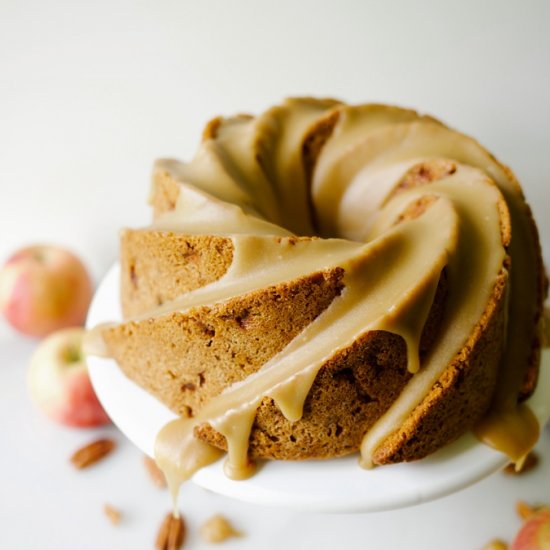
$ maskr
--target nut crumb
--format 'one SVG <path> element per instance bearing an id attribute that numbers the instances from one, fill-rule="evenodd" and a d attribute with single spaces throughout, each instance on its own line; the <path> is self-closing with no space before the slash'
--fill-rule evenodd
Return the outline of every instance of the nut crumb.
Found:
<path id="1" fill-rule="evenodd" d="M 99 439 L 84 446 L 77 450 L 70 458 L 70 460 L 77 469 L 84 469 L 98 462 L 112 452 L 116 445 L 112 439 L 102 438 L 104 439 Z"/>
<path id="2" fill-rule="evenodd" d="M 231 537 L 239 537 L 243 534 L 234 529 L 234 528 L 227 518 L 218 514 L 213 516 L 204 522 L 200 529 L 201 536 L 204 541 L 210 543 L 220 543 Z"/>
<path id="3" fill-rule="evenodd" d="M 506 550 L 508 549 L 508 545 L 501 540 L 499 539 L 494 539 L 487 544 L 481 549 L 484 550 Z"/>
<path id="4" fill-rule="evenodd" d="M 117 525 L 120 523 L 122 516 L 121 511 L 109 504 L 105 504 L 104 507 L 104 512 L 107 517 L 111 522 L 113 525 Z"/>
<path id="5" fill-rule="evenodd" d="M 165 476 L 161 469 L 157 465 L 153 459 L 146 455 L 144 455 L 143 462 L 149 476 L 151 480 L 157 487 L 162 488 L 166 488 L 167 485 Z"/>
<path id="6" fill-rule="evenodd" d="M 185 537 L 185 525 L 183 519 L 180 515 L 176 516 L 170 511 L 165 517 L 159 529 L 155 545 L 155 550 L 178 550 L 183 544 Z"/>
<path id="7" fill-rule="evenodd" d="M 504 473 L 510 475 L 520 475 L 530 471 L 536 467 L 539 462 L 539 457 L 534 451 L 530 451 L 524 459 L 524 460 L 516 464 L 512 462 L 507 465 L 503 470 Z"/>

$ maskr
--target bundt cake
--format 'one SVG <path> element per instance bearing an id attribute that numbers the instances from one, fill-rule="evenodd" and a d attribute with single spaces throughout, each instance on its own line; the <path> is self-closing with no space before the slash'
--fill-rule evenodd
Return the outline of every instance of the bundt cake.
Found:
<path id="1" fill-rule="evenodd" d="M 333 100 L 294 98 L 257 116 L 217 117 L 206 126 L 198 152 L 190 163 L 162 159 L 155 164 L 150 202 L 155 213 L 152 226 L 123 232 L 121 238 L 121 298 L 125 322 L 100 328 L 106 354 L 114 358 L 124 373 L 182 417 L 164 427 L 157 439 L 157 459 L 172 481 L 184 479 L 227 449 L 226 472 L 235 479 L 250 474 L 252 458 L 301 459 L 337 457 L 360 450 L 364 466 L 421 459 L 473 428 L 480 439 L 519 460 L 536 443 L 538 423 L 524 402 L 536 386 L 541 342 L 541 313 L 546 284 L 536 226 L 514 175 L 474 140 L 429 117 L 409 110 L 381 105 L 350 106 Z"/>

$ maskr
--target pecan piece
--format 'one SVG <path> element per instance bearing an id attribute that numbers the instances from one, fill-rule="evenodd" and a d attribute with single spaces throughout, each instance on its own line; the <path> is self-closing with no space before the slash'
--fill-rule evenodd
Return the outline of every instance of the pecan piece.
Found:
<path id="1" fill-rule="evenodd" d="M 112 524 L 117 525 L 119 524 L 122 516 L 121 511 L 109 504 L 105 504 L 104 507 L 104 512 L 107 517 L 111 522 Z"/>
<path id="2" fill-rule="evenodd" d="M 165 476 L 161 469 L 157 465 L 155 461 L 151 458 L 149 456 L 145 455 L 143 459 L 144 465 L 151 480 L 157 487 L 162 488 L 166 488 L 167 485 Z"/>
<path id="3" fill-rule="evenodd" d="M 227 518 L 219 514 L 213 516 L 203 523 L 200 529 L 201 536 L 204 541 L 210 543 L 220 543 L 231 537 L 241 537 L 243 534 L 236 530 Z"/>
<path id="4" fill-rule="evenodd" d="M 185 534 L 185 526 L 182 516 L 176 516 L 172 513 L 168 513 L 165 518 L 160 527 L 158 533 L 155 546 L 155 550 L 179 550 L 184 542 Z"/>
<path id="5" fill-rule="evenodd" d="M 86 445 L 75 452 L 70 458 L 70 460 L 77 469 L 81 469 L 89 467 L 107 456 L 115 447 L 115 442 L 111 439 L 103 438 L 105 439 L 99 439 Z"/>

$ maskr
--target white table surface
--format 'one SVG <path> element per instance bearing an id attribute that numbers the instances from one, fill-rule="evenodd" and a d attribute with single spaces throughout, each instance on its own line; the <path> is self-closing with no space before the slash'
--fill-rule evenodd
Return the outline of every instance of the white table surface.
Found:
<path id="1" fill-rule="evenodd" d="M 547 260 L 550 247 L 550 179 L 547 166 L 550 153 L 550 3 L 541 1 L 383 2 L 338 1 L 267 2 L 223 1 L 28 1 L 0 0 L 0 262 L 19 246 L 37 242 L 59 243 L 81 254 L 97 282 L 117 256 L 117 233 L 120 227 L 146 225 L 149 215 L 145 202 L 152 163 L 158 156 L 190 157 L 205 120 L 219 113 L 257 112 L 288 94 L 332 95 L 351 101 L 386 101 L 427 111 L 477 138 L 516 172 L 537 217 Z M 144 472 L 140 453 L 115 428 L 93 431 L 64 429 L 47 421 L 29 402 L 25 382 L 28 359 L 37 342 L 18 336 L 0 320 L 0 549 L 151 548 L 160 518 L 171 508 L 168 494 L 153 487 Z M 520 524 L 513 511 L 516 500 L 550 502 L 550 432 L 546 430 L 539 445 L 543 463 L 536 471 L 516 479 L 498 474 L 453 496 L 413 508 L 376 514 L 326 515 L 257 507 L 220 497 L 190 485 L 181 506 L 189 525 L 188 549 L 208 548 L 198 537 L 198 525 L 215 512 L 224 512 L 247 536 L 225 544 L 224 548 L 341 548 L 476 549 L 495 536 L 509 539 Z M 105 432 L 120 442 L 116 454 L 87 472 L 74 472 L 67 458 L 76 447 Z M 107 502 L 123 510 L 124 518 L 118 527 L 111 526 L 101 510 Z"/>

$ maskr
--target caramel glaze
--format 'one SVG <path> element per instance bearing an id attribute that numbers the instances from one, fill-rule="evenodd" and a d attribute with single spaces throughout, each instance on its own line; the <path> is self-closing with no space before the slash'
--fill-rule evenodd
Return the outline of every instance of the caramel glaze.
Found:
<path id="1" fill-rule="evenodd" d="M 330 100 L 292 99 L 258 117 L 219 118 L 209 126 L 197 155 L 189 165 L 171 160 L 159 161 L 156 169 L 168 172 L 181 185 L 174 210 L 157 217 L 152 227 L 192 235 L 219 235 L 231 237 L 234 249 L 232 265 L 222 278 L 147 313 L 140 319 L 212 304 L 316 271 L 339 267 L 344 269 L 344 290 L 321 315 L 256 373 L 231 386 L 205 405 L 194 418 L 181 418 L 167 424 L 157 436 L 155 455 L 176 498 L 180 484 L 202 467 L 219 458 L 221 451 L 194 437 L 195 428 L 206 422 L 227 439 L 228 452 L 224 470 L 230 478 L 241 479 L 253 474 L 254 466 L 247 457 L 248 441 L 257 408 L 264 397 L 271 397 L 289 421 L 301 419 L 303 405 L 318 371 L 331 356 L 370 330 L 385 330 L 401 336 L 407 344 L 408 370 L 414 374 L 396 401 L 365 435 L 361 447 L 361 465 L 372 466 L 375 449 L 404 422 L 459 352 L 478 323 L 499 276 L 508 271 L 508 320 L 500 374 L 491 411 L 474 431 L 481 440 L 520 461 L 538 439 L 538 423 L 527 406 L 517 401 L 539 334 L 533 334 L 533 319 L 538 320 L 543 295 L 537 236 L 518 184 L 512 174 L 473 140 L 413 111 L 375 105 L 349 107 Z M 419 363 L 419 341 L 443 268 L 448 272 L 450 291 L 442 322 L 441 336 L 423 362 Z M 420 166 L 436 166 L 443 161 L 445 167 L 429 185 L 400 185 L 405 177 Z M 300 155 L 320 127 L 321 132 L 310 182 Z M 318 234 L 324 238 L 292 242 L 278 238 L 295 234 Z M 419 216 L 408 220 L 402 213 L 424 200 L 425 206 Z"/>

